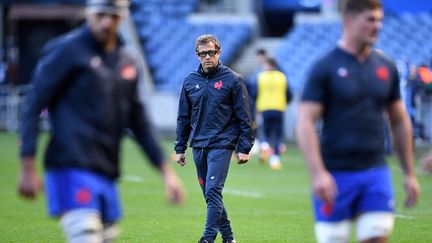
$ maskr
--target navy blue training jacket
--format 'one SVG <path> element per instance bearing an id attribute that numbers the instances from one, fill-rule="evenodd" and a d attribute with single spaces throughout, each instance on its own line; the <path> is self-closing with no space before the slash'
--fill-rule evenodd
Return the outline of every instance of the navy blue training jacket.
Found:
<path id="1" fill-rule="evenodd" d="M 180 96 L 177 123 L 177 140 L 175 144 L 175 151 L 178 153 L 184 153 L 187 147 L 188 140 L 190 139 L 190 147 L 197 148 L 216 148 L 235 149 L 239 152 L 248 153 L 253 146 L 254 138 L 249 103 L 249 97 L 245 86 L 242 77 L 221 63 L 215 69 L 205 74 L 200 66 L 198 70 L 187 75 L 184 81 Z"/>
<path id="2" fill-rule="evenodd" d="M 119 176 L 119 150 L 121 138 L 126 128 L 130 128 L 136 140 L 145 151 L 154 165 L 159 166 L 164 160 L 162 153 L 151 131 L 150 125 L 138 96 L 137 83 L 137 71 L 134 61 L 126 52 L 122 44 L 112 53 L 106 54 L 95 40 L 87 26 L 85 25 L 73 31 L 48 43 L 44 48 L 44 53 L 37 66 L 34 76 L 32 89 L 28 94 L 21 120 L 21 156 L 34 156 L 36 147 L 39 114 L 43 108 L 48 107 L 52 135 L 45 155 L 45 165 L 46 169 L 67 168 L 80 168 L 90 170 L 114 179 Z"/>

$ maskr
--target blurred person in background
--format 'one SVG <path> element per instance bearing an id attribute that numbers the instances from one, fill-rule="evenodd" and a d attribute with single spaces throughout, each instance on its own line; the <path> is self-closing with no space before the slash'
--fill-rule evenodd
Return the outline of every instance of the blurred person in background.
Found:
<path id="1" fill-rule="evenodd" d="M 421 171 L 428 174 L 432 174 L 432 149 L 429 150 L 429 151 L 422 155 L 422 157 L 420 159 L 420 167 Z"/>
<path id="2" fill-rule="evenodd" d="M 200 64 L 197 71 L 192 72 L 185 77 L 180 95 L 177 122 L 177 139 L 175 145 L 177 163 L 184 167 L 186 163 L 185 152 L 189 141 L 189 146 L 193 148 L 193 155 L 197 171 L 198 181 L 202 189 L 207 205 L 206 223 L 203 235 L 199 242 L 204 243 L 213 243 L 219 231 L 224 243 L 235 243 L 230 221 L 222 199 L 222 193 L 225 181 L 227 177 L 232 153 L 236 150 L 238 164 L 248 163 L 249 153 L 254 143 L 254 139 L 249 104 L 249 96 L 241 76 L 222 64 L 219 60 L 221 53 L 221 45 L 218 39 L 212 35 L 202 35 L 197 38 L 195 45 L 196 54 Z"/>
<path id="3" fill-rule="evenodd" d="M 270 167 L 273 169 L 278 170 L 282 168 L 282 164 L 279 157 L 284 133 L 284 115 L 288 102 L 290 102 L 292 98 L 292 94 L 285 74 L 277 69 L 277 60 L 271 57 L 266 59 L 263 65 L 263 71 L 259 73 L 257 83 L 257 95 L 256 108 L 263 118 L 263 127 L 264 135 L 261 140 L 260 145 L 261 149 L 265 154 L 265 158 L 261 157 L 260 159 L 265 160 L 270 156 L 269 161 Z"/>
<path id="4" fill-rule="evenodd" d="M 313 202 L 315 217 L 315 234 L 318 242 L 349 242 L 352 222 L 356 224 L 356 237 L 359 242 L 386 242 L 393 228 L 395 203 L 390 170 L 385 162 L 383 112 L 387 113 L 404 176 L 404 188 L 406 192 L 405 207 L 415 206 L 420 193 L 419 185 L 413 167 L 414 157 L 411 137 L 412 133 L 409 118 L 400 99 L 399 78 L 395 64 L 383 52 L 372 49 L 382 25 L 383 13 L 382 6 L 379 0 L 347 0 L 343 12 L 343 35 L 337 46 L 314 64 L 309 74 L 299 108 L 297 124 L 297 138 L 310 172 L 313 190 Z M 319 141 L 315 125 L 320 118 L 323 123 Z"/>
<path id="5" fill-rule="evenodd" d="M 429 150 L 429 151 L 423 154 L 420 160 L 421 163 L 420 166 L 421 171 L 428 174 L 432 174 L 432 149 Z"/>
<path id="6" fill-rule="evenodd" d="M 262 48 L 258 48 L 260 49 L 257 49 L 255 54 L 257 63 L 258 64 L 258 68 L 257 72 L 260 72 L 262 69 L 264 64 L 269 57 L 267 52 L 268 51 Z"/>
<path id="7" fill-rule="evenodd" d="M 43 54 L 35 71 L 32 90 L 28 94 L 21 122 L 21 153 L 22 166 L 18 188 L 20 195 L 33 200 L 41 189 L 41 181 L 37 173 L 35 158 L 38 130 L 38 118 L 42 109 L 47 107 L 49 111 L 51 130 L 51 139 L 45 155 L 45 190 L 47 197 L 49 215 L 60 218 L 60 223 L 68 242 L 110 242 L 118 236 L 117 223 L 121 217 L 121 210 L 116 181 L 119 176 L 119 159 L 121 138 L 127 127 L 148 156 L 150 161 L 160 172 L 164 182 L 168 199 L 177 204 L 182 202 L 183 194 L 180 182 L 166 161 L 155 137 L 152 133 L 150 124 L 139 98 L 138 89 L 137 68 L 131 56 L 126 52 L 124 45 L 117 32 L 120 21 L 128 12 L 129 1 L 125 0 L 88 0 L 85 11 L 86 23 L 71 32 L 48 43 L 43 49 Z"/>
<path id="8" fill-rule="evenodd" d="M 262 127 L 262 117 L 260 116 L 257 117 L 256 110 L 257 83 L 258 74 L 262 71 L 264 62 L 267 60 L 268 56 L 267 51 L 262 48 L 258 48 L 255 53 L 255 58 L 257 66 L 256 70 L 252 76 L 248 79 L 245 82 L 246 87 L 249 94 L 250 110 L 253 123 L 253 127 L 255 136 L 255 140 L 254 145 L 251 150 L 251 155 L 255 154 L 260 153 L 260 147 L 259 149 L 260 144 L 259 137 L 259 133 L 261 136 L 260 128 L 261 130 L 260 124 Z"/>

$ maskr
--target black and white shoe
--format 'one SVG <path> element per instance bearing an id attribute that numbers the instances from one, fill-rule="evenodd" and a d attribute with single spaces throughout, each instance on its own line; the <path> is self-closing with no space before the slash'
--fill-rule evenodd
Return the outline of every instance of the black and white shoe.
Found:
<path id="1" fill-rule="evenodd" d="M 200 243 L 214 243 L 211 241 L 209 241 L 203 238 L 202 238 L 197 242 Z"/>

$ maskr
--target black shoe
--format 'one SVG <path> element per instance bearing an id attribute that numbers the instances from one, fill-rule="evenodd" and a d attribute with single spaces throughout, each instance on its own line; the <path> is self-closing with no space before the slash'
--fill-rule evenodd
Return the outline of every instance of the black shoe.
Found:
<path id="1" fill-rule="evenodd" d="M 202 238 L 197 242 L 200 243 L 214 243 L 212 242 L 211 242 L 203 238 Z"/>
<path id="2" fill-rule="evenodd" d="M 232 240 L 223 240 L 223 243 L 236 243 L 236 240 L 234 239 Z"/>

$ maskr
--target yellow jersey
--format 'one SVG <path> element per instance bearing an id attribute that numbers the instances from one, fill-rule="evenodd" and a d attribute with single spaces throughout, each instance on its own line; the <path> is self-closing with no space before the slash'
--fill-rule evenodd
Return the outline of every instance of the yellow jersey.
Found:
<path id="1" fill-rule="evenodd" d="M 268 71 L 262 71 L 258 76 L 257 82 L 258 94 L 256 105 L 257 110 L 260 112 L 268 110 L 276 110 L 284 112 L 286 108 L 287 100 L 286 94 L 287 90 L 287 79 L 284 73 L 280 71 L 276 70 L 270 70 Z"/>

